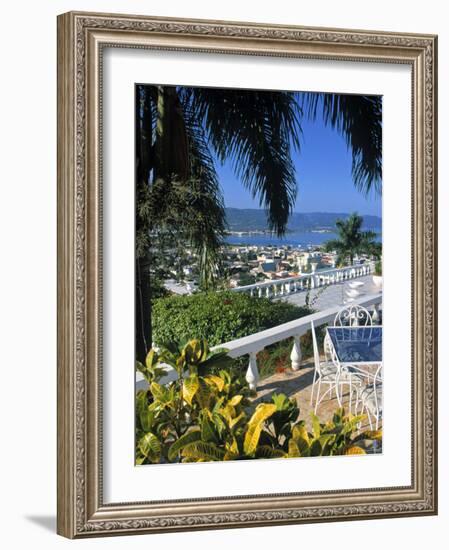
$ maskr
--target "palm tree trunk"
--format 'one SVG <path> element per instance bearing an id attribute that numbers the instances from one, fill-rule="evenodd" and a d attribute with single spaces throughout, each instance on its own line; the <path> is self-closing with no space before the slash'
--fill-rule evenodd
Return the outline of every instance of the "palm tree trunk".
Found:
<path id="1" fill-rule="evenodd" d="M 136 256 L 135 261 L 135 359 L 143 362 L 151 346 L 151 315 L 150 262 L 149 249 L 143 257 Z M 136 195 L 136 201 L 138 201 L 141 193 L 149 183 L 151 147 L 152 118 L 147 95 L 148 91 L 137 85 L 135 98 L 136 120 L 135 136 L 136 142 L 136 173 L 135 177 Z M 137 215 L 135 228 L 136 234 L 148 235 L 150 227 L 147 221 Z"/>
<path id="2" fill-rule="evenodd" d="M 135 267 L 135 352 L 136 360 L 143 362 L 151 346 L 151 293 L 149 263 L 149 256 L 142 258 L 136 258 Z"/>

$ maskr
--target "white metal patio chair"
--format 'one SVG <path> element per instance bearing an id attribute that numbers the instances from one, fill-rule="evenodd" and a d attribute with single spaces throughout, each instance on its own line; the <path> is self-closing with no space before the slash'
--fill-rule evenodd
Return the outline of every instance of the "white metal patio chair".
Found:
<path id="1" fill-rule="evenodd" d="M 311 327 L 314 356 L 314 374 L 310 402 L 311 406 L 313 403 L 315 385 L 318 385 L 314 409 L 315 415 L 319 405 L 326 395 L 331 395 L 334 390 L 340 407 L 342 406 L 342 389 L 346 384 L 349 388 L 349 408 L 351 413 L 352 399 L 352 393 L 354 390 L 359 391 L 361 387 L 361 381 L 357 376 L 355 379 L 348 369 L 339 367 L 338 362 L 334 355 L 333 347 L 331 344 L 328 352 L 333 355 L 330 360 L 321 361 L 316 336 L 314 324 L 312 320 Z M 321 395 L 321 386 L 323 384 L 327 387 L 326 391 Z"/>
<path id="2" fill-rule="evenodd" d="M 334 320 L 334 326 L 372 326 L 373 324 L 372 316 L 366 308 L 360 305 L 356 304 L 352 304 L 341 309 L 337 314 Z"/>
<path id="3" fill-rule="evenodd" d="M 334 318 L 334 326 L 369 326 L 373 325 L 372 317 L 368 310 L 362 306 L 355 304 L 356 305 L 351 305 L 341 309 Z M 333 347 L 328 333 L 326 333 L 323 345 L 325 356 L 328 361 L 332 360 L 332 353 Z"/>
<path id="4" fill-rule="evenodd" d="M 373 317 L 365 307 L 357 304 L 352 304 L 341 309 L 334 318 L 334 326 L 364 327 L 374 327 Z M 349 368 L 353 375 L 361 374 L 361 380 L 367 384 L 373 381 L 373 375 L 368 371 L 364 371 L 360 369 L 352 367 Z M 332 347 L 328 334 L 325 335 L 328 339 L 327 345 Z M 362 379 L 366 376 L 366 380 Z"/>
<path id="5" fill-rule="evenodd" d="M 383 390 L 382 381 L 382 364 L 380 364 L 377 369 L 374 375 L 372 375 L 373 381 L 367 384 L 358 392 L 355 410 L 357 415 L 357 410 L 359 403 L 361 406 L 361 413 L 366 412 L 371 431 L 373 428 L 373 418 L 375 422 L 375 429 L 377 430 L 382 417 L 383 408 L 382 405 Z M 361 375 L 359 372 L 358 374 L 359 378 Z"/>

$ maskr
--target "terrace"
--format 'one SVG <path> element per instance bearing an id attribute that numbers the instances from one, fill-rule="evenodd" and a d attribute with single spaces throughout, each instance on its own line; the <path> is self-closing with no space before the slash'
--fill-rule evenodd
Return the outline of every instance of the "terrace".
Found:
<path id="1" fill-rule="evenodd" d="M 367 273 L 373 268 L 369 264 L 361 267 L 322 272 L 278 282 L 270 284 L 284 289 L 282 293 L 271 294 L 273 300 L 281 300 L 292 302 L 296 305 L 304 305 L 308 294 L 310 301 L 314 301 L 314 313 L 257 333 L 220 344 L 212 349 L 223 348 L 228 349 L 228 355 L 234 358 L 248 357 L 248 365 L 245 378 L 250 388 L 257 391 L 255 402 L 267 400 L 275 393 L 282 393 L 295 399 L 305 418 L 309 418 L 308 411 L 314 408 L 310 405 L 315 365 L 310 355 L 304 357 L 301 347 L 301 338 L 311 331 L 311 322 L 316 329 L 333 323 L 336 315 L 344 306 L 344 302 L 355 283 L 364 289 L 357 292 L 359 297 L 350 299 L 351 303 L 360 305 L 368 310 L 374 322 L 378 322 L 381 314 L 382 293 Z M 270 346 L 288 340 L 293 341 L 289 361 L 274 374 L 261 380 L 258 361 L 263 350 L 269 351 Z M 335 394 L 331 394 L 329 398 L 320 403 L 318 413 L 323 421 L 328 421 L 339 404 Z M 176 372 L 167 366 L 167 375 L 161 382 L 167 383 L 176 378 Z M 349 394 L 346 390 L 341 397 L 342 405 L 347 409 Z M 267 289 L 269 284 L 265 283 L 250 285 L 249 291 L 260 288 Z M 146 386 L 141 375 L 137 373 L 137 390 Z"/>
<path id="2" fill-rule="evenodd" d="M 282 300 L 300 306 L 305 306 L 308 300 L 317 312 L 291 322 L 242 338 L 224 343 L 221 347 L 227 349 L 230 356 L 236 358 L 248 354 L 249 360 L 246 379 L 251 388 L 257 390 L 256 402 L 267 400 L 273 393 L 282 393 L 295 400 L 309 424 L 311 419 L 308 413 L 312 408 L 312 391 L 315 368 L 313 357 L 303 357 L 300 338 L 310 331 L 312 322 L 316 328 L 333 323 L 335 317 L 348 301 L 348 296 L 352 296 L 349 301 L 368 309 L 375 324 L 380 320 L 382 303 L 382 292 L 369 273 L 373 272 L 373 264 L 369 264 L 352 268 L 334 269 L 279 281 L 270 284 L 264 283 L 253 285 L 243 290 L 259 296 L 269 293 L 272 300 Z M 271 376 L 260 380 L 258 358 L 261 351 L 272 345 L 293 337 L 293 343 L 290 356 L 290 364 L 286 364 Z M 332 394 L 319 405 L 320 418 L 325 422 L 331 419 L 334 412 L 339 405 L 336 394 Z M 345 391 L 341 397 L 341 403 L 347 410 L 349 407 L 349 391 Z"/>
<path id="3" fill-rule="evenodd" d="M 300 338 L 310 330 L 312 321 L 316 328 L 332 323 L 335 317 L 343 306 L 339 304 L 326 309 L 277 326 L 248 336 L 224 343 L 215 347 L 228 349 L 228 355 L 234 358 L 249 355 L 249 362 L 246 377 L 247 382 L 252 389 L 257 389 L 260 378 L 257 360 L 257 354 L 269 346 L 293 337 L 293 344 L 291 352 L 291 369 L 296 372 L 302 367 L 303 361 Z M 362 297 L 353 302 L 364 307 L 372 312 L 372 316 L 375 321 L 379 318 L 379 311 L 382 300 L 382 293 L 378 293 Z"/>

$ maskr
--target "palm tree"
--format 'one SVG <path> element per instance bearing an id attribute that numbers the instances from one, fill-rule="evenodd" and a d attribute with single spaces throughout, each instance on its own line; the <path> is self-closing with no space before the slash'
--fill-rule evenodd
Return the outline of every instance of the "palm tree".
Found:
<path id="1" fill-rule="evenodd" d="M 337 219 L 336 224 L 338 235 L 338 239 L 328 240 L 324 246 L 326 251 L 336 251 L 340 260 L 349 260 L 350 265 L 353 265 L 355 254 L 368 254 L 373 256 L 379 258 L 381 254 L 381 243 L 375 241 L 376 233 L 373 231 L 362 231 L 363 217 L 356 213 L 352 213 L 347 220 Z"/>
<path id="2" fill-rule="evenodd" d="M 151 344 L 150 312 L 151 302 L 150 278 L 151 248 L 171 240 L 188 243 L 195 248 L 199 259 L 202 288 L 213 286 L 226 226 L 224 205 L 215 165 L 215 158 L 220 162 L 230 160 L 237 176 L 266 211 L 268 227 L 278 235 L 283 235 L 296 198 L 296 175 L 290 152 L 300 149 L 301 118 L 306 115 L 312 118 L 322 109 L 325 122 L 344 135 L 353 153 L 353 176 L 355 184 L 364 192 L 380 189 L 381 173 L 381 98 L 366 96 L 340 96 L 329 94 L 298 94 L 291 92 L 195 88 L 137 85 L 136 90 L 136 332 L 136 355 L 142 357 Z"/>

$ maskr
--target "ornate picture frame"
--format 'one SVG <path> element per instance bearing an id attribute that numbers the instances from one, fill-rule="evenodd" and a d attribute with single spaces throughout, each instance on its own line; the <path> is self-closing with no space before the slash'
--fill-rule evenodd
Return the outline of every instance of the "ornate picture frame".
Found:
<path id="1" fill-rule="evenodd" d="M 428 35 L 297 27 L 229 22 L 70 12 L 58 17 L 58 512 L 57 529 L 59 534 L 71 538 L 111 535 L 288 524 L 297 523 L 428 515 L 437 514 L 437 139 L 437 36 Z M 102 411 L 102 280 L 102 55 L 105 47 L 181 51 L 359 62 L 372 62 L 409 65 L 412 76 L 412 229 L 412 312 L 412 371 L 411 460 L 412 482 L 409 486 L 367 489 L 288 493 L 140 502 L 105 503 L 103 498 Z"/>

